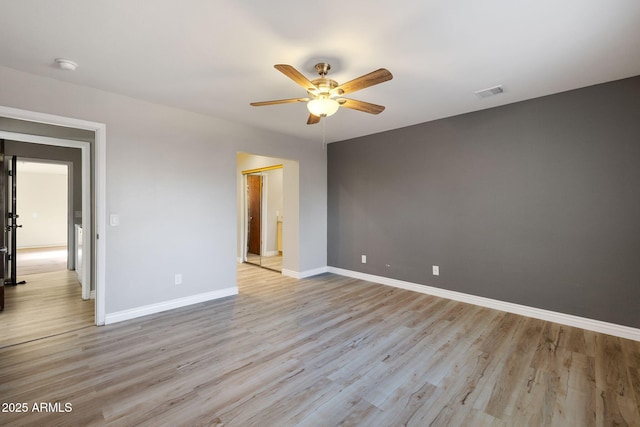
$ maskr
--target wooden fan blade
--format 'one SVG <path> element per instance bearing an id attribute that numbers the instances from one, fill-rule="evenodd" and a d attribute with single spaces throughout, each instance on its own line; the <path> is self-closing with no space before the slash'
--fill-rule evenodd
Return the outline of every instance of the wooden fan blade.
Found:
<path id="1" fill-rule="evenodd" d="M 316 124 L 320 122 L 321 118 L 312 114 L 310 114 L 307 123 L 307 125 Z"/>
<path id="2" fill-rule="evenodd" d="M 290 99 L 287 99 L 277 100 L 258 102 L 253 102 L 249 104 L 252 106 L 263 106 L 280 104 L 298 102 L 308 102 L 310 98 L 294 98 Z"/>
<path id="3" fill-rule="evenodd" d="M 386 69 L 382 68 L 347 82 L 339 86 L 332 91 L 339 95 L 351 93 L 392 79 L 393 77 L 391 73 Z"/>
<path id="4" fill-rule="evenodd" d="M 276 64 L 274 67 L 302 87 L 307 91 L 317 90 L 317 87 L 302 74 L 292 66 L 285 64 Z"/>
<path id="5" fill-rule="evenodd" d="M 370 103 L 346 98 L 336 99 L 342 108 L 343 107 L 360 111 L 372 114 L 378 114 L 384 111 L 385 107 L 380 105 Z"/>

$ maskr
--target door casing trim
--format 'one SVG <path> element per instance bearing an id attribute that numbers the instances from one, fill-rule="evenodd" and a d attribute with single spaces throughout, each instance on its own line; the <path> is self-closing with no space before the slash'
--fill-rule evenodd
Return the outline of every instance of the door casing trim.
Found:
<path id="1" fill-rule="evenodd" d="M 34 143 L 81 148 L 82 154 L 83 197 L 82 203 L 83 229 L 89 231 L 84 233 L 84 246 L 95 248 L 94 262 L 95 270 L 91 272 L 90 268 L 83 269 L 83 273 L 87 275 L 83 283 L 91 283 L 88 274 L 93 273 L 93 281 L 95 285 L 95 325 L 105 325 L 106 289 L 106 216 L 105 212 L 106 190 L 106 125 L 101 123 L 8 107 L 0 106 L 0 116 L 14 119 L 55 125 L 78 129 L 93 131 L 95 136 L 94 147 L 94 161 L 93 180 L 91 180 L 91 144 L 87 142 L 0 131 L 0 138 Z M 94 182 L 94 189 L 95 203 L 91 206 L 91 193 L 90 182 Z M 91 210 L 93 210 L 96 230 L 91 230 Z M 83 258 L 89 261 L 89 256 Z"/>

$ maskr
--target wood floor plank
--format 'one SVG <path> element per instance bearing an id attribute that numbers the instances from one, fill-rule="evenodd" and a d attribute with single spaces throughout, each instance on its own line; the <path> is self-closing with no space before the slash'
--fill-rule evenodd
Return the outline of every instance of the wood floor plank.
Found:
<path id="1" fill-rule="evenodd" d="M 600 404 L 598 414 L 597 424 L 601 422 L 605 425 L 640 425 L 640 414 L 635 399 L 625 355 L 622 351 L 623 347 L 620 338 L 600 334 L 597 338 L 596 381 L 596 388 Z"/>
<path id="2" fill-rule="evenodd" d="M 148 426 L 167 425 L 210 426 L 407 426 L 616 425 L 640 425 L 640 343 L 623 339 L 330 274 L 297 280 L 255 267 L 240 265 L 238 269 L 238 295 L 102 327 L 91 326 L 21 341 L 19 337 L 0 350 L 0 402 L 71 402 L 73 411 L 65 413 L 0 413 L 1 426 L 44 425 Z M 24 328 L 25 332 L 38 330 L 37 321 Z"/>
<path id="3" fill-rule="evenodd" d="M 556 413 L 556 407 L 558 400 L 562 401 L 566 400 L 568 377 L 572 358 L 571 352 L 567 351 L 561 344 L 565 335 L 565 328 L 561 325 L 545 322 L 535 350 L 528 375 L 527 386 L 519 388 L 516 406 L 518 414 L 514 417 L 522 422 L 527 420 L 533 424 L 544 425 L 558 424 L 558 418 L 562 418 L 562 413 Z"/>
<path id="4" fill-rule="evenodd" d="M 505 370 L 509 369 L 507 362 L 512 356 L 514 343 L 526 318 L 509 313 L 503 313 L 498 324 L 491 329 L 486 339 L 481 341 L 479 346 L 479 350 L 489 355 L 489 362 L 484 372 L 483 376 L 478 378 L 478 383 L 475 392 L 467 397 L 466 402 L 471 405 L 476 409 L 485 411 L 491 400 L 496 398 L 492 391 L 496 385 L 505 374 Z"/>
<path id="5" fill-rule="evenodd" d="M 596 387 L 594 358 L 578 352 L 571 352 L 571 363 L 568 369 L 568 379 L 566 396 L 559 398 L 557 404 L 553 420 L 555 425 L 566 425 L 570 423 L 587 427 L 596 425 Z"/>
<path id="6" fill-rule="evenodd" d="M 542 330 L 542 322 L 536 319 L 526 319 L 521 323 L 517 334 L 509 351 L 505 364 L 493 387 L 490 398 L 485 410 L 490 415 L 502 419 L 513 414 L 515 410 L 514 405 L 518 392 L 528 385 L 531 379 L 529 374 L 530 370 L 528 369 L 531 359 L 533 358 L 537 343 Z"/>

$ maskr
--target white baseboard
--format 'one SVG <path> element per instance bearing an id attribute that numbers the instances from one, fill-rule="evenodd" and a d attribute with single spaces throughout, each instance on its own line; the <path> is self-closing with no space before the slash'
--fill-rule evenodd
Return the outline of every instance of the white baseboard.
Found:
<path id="1" fill-rule="evenodd" d="M 282 269 L 282 275 L 293 278 L 298 279 L 302 279 L 313 276 L 328 272 L 328 267 L 324 266 L 326 267 L 322 267 L 314 269 L 301 272 L 286 269 Z"/>
<path id="2" fill-rule="evenodd" d="M 328 272 L 340 275 L 413 291 L 498 310 L 548 321 L 633 340 L 640 341 L 640 329 L 572 315 L 492 299 L 433 287 L 365 273 L 333 267 L 327 267 Z"/>
<path id="3" fill-rule="evenodd" d="M 94 290 L 93 290 L 90 292 L 89 299 L 95 300 L 96 295 L 96 291 Z"/>
<path id="4" fill-rule="evenodd" d="M 110 324 L 132 319 L 139 317 L 157 313 L 182 307 L 238 294 L 238 287 L 230 287 L 224 289 L 177 299 L 130 309 L 112 313 L 105 314 L 105 324 Z"/>

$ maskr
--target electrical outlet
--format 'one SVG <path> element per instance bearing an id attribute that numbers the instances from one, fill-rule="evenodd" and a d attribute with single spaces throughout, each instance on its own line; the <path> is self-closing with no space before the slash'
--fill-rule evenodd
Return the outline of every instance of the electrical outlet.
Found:
<path id="1" fill-rule="evenodd" d="M 432 272 L 434 276 L 439 276 L 439 266 L 433 265 L 432 268 Z"/>
<path id="2" fill-rule="evenodd" d="M 361 262 L 364 264 L 366 264 L 367 260 L 367 256 L 365 255 L 361 255 Z"/>
<path id="3" fill-rule="evenodd" d="M 175 274 L 174 282 L 176 286 L 182 284 L 182 274 Z"/>

